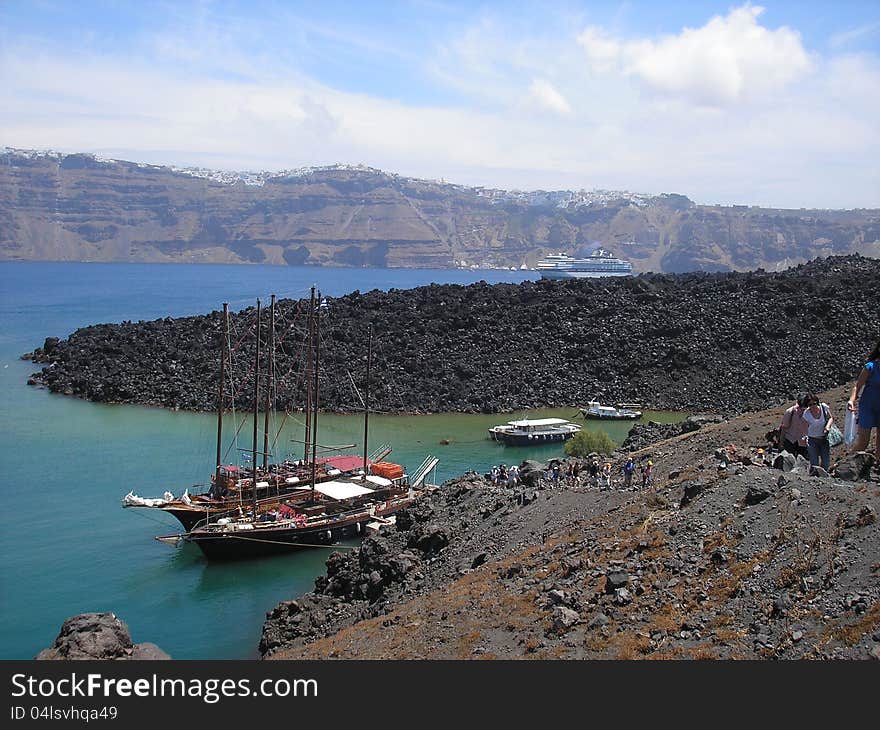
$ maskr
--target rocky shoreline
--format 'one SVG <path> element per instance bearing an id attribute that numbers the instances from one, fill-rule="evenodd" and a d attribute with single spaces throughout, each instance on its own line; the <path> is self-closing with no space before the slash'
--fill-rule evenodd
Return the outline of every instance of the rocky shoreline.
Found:
<path id="1" fill-rule="evenodd" d="M 880 466 L 870 453 L 847 454 L 843 447 L 833 447 L 831 474 L 769 447 L 766 433 L 779 421 L 780 409 L 773 408 L 732 418 L 692 417 L 679 425 L 649 424 L 634 431 L 613 457 L 615 485 L 603 490 L 590 483 L 583 468 L 573 481 L 553 482 L 548 467 L 558 462 L 564 474 L 571 459 L 522 463 L 520 486 L 493 486 L 488 476 L 472 472 L 448 481 L 399 514 L 396 523 L 352 550 L 332 552 L 312 592 L 278 604 L 266 614 L 259 650 L 264 659 L 455 659 L 478 658 L 597 659 L 880 659 Z M 127 626 L 113 614 L 80 614 L 65 621 L 57 640 L 36 659 L 170 659 L 154 644 L 133 644 Z M 623 488 L 619 468 L 630 455 L 639 463 L 654 460 L 656 481 L 646 488 Z M 850 385 L 821 394 L 834 413 L 842 413 Z"/>
<path id="2" fill-rule="evenodd" d="M 342 412 L 360 408 L 350 380 L 363 381 L 368 326 L 375 329 L 372 401 L 377 412 L 498 412 L 586 403 L 589 399 L 637 401 L 658 408 L 742 413 L 788 397 L 800 389 L 824 390 L 852 379 L 877 337 L 877 303 L 880 299 L 880 260 L 848 256 L 822 259 L 779 273 L 645 275 L 629 278 L 512 284 L 434 285 L 408 290 L 357 292 L 328 301 L 322 315 L 321 409 Z M 95 325 L 77 330 L 66 339 L 47 337 L 41 347 L 22 356 L 46 366 L 27 381 L 55 392 L 100 402 L 131 403 L 203 411 L 215 409 L 221 317 L 217 311 L 203 316 Z M 277 371 L 287 375 L 279 390 L 278 409 L 301 409 L 305 397 L 301 366 L 306 328 L 305 301 L 281 300 L 277 319 L 283 341 L 277 352 Z M 236 407 L 249 409 L 252 389 L 245 386 L 253 354 L 253 308 L 231 315 L 236 368 L 238 372 Z"/>
<path id="3" fill-rule="evenodd" d="M 637 460 L 655 459 L 657 482 L 646 490 L 598 490 L 583 482 L 553 487 L 540 464 L 526 463 L 524 485 L 514 490 L 493 486 L 484 475 L 469 474 L 450 481 L 399 517 L 397 527 L 365 541 L 358 550 L 331 555 L 311 594 L 281 603 L 268 613 L 259 649 L 265 658 L 619 658 L 880 658 L 880 523 L 880 476 L 869 453 L 847 457 L 841 446 L 833 450 L 833 476 L 812 469 L 801 459 L 764 459 L 765 433 L 780 418 L 777 408 L 699 427 L 634 452 Z M 839 413 L 847 390 L 841 388 L 824 396 Z"/>

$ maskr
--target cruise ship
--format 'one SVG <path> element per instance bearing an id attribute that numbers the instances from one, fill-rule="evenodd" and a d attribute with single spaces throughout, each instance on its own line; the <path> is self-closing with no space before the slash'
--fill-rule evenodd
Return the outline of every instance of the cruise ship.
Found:
<path id="1" fill-rule="evenodd" d="M 542 279 L 590 278 L 612 276 L 627 276 L 632 275 L 632 263 L 615 257 L 609 251 L 599 248 L 586 258 L 575 258 L 563 253 L 549 255 L 537 263 L 537 270 L 541 272 Z"/>

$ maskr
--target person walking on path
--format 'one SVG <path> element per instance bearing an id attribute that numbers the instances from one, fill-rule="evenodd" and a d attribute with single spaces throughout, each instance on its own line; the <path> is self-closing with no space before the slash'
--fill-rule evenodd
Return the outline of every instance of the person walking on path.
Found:
<path id="1" fill-rule="evenodd" d="M 606 462 L 602 469 L 601 474 L 601 485 L 606 489 L 611 489 L 611 464 Z"/>
<path id="2" fill-rule="evenodd" d="M 850 449 L 850 453 L 867 450 L 872 427 L 875 431 L 875 461 L 880 464 L 880 342 L 878 342 L 869 356 L 869 360 L 862 369 L 857 379 L 847 404 L 847 411 L 857 411 L 857 418 L 858 430 L 856 439 Z M 855 408 L 858 401 L 858 409 Z"/>
<path id="3" fill-rule="evenodd" d="M 807 444 L 810 462 L 811 466 L 819 466 L 821 461 L 821 467 L 827 471 L 830 464 L 830 448 L 828 435 L 833 421 L 829 407 L 826 403 L 822 403 L 816 395 L 810 395 L 809 406 L 803 413 L 802 418 L 808 426 L 807 435 Z"/>
<path id="4" fill-rule="evenodd" d="M 809 405 L 809 394 L 803 392 L 798 394 L 795 404 L 786 410 L 783 415 L 779 426 L 780 442 L 780 448 L 796 456 L 800 455 L 808 459 L 807 440 L 807 425 L 802 418 L 803 413 Z"/>
<path id="5" fill-rule="evenodd" d="M 645 489 L 651 485 L 652 481 L 653 465 L 653 461 L 649 460 L 646 466 L 642 467 L 642 488 Z"/>
<path id="6" fill-rule="evenodd" d="M 645 480 L 644 487 L 646 488 L 653 485 L 653 461 L 649 460 L 646 468 L 645 475 Z"/>
<path id="7" fill-rule="evenodd" d="M 588 470 L 589 476 L 590 486 L 594 487 L 598 487 L 599 466 L 597 457 L 593 457 L 589 464 Z"/>
<path id="8" fill-rule="evenodd" d="M 631 488 L 632 484 L 632 478 L 636 468 L 633 457 L 631 455 L 622 468 L 623 476 L 624 474 L 624 487 L 627 489 Z"/>

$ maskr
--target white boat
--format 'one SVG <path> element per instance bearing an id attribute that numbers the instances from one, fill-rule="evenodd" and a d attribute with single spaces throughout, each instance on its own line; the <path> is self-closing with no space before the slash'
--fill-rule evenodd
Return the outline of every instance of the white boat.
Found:
<path id="1" fill-rule="evenodd" d="M 506 445 L 518 446 L 537 445 L 562 442 L 571 438 L 581 430 L 581 426 L 560 418 L 545 418 L 543 419 L 523 419 L 492 427 L 488 429 L 489 437 Z"/>
<path id="2" fill-rule="evenodd" d="M 539 261 L 536 268 L 540 272 L 543 279 L 591 278 L 613 276 L 632 276 L 632 264 L 628 261 L 617 258 L 607 251 L 601 248 L 596 248 L 591 255 L 585 258 L 575 258 L 565 253 L 551 254 Z"/>
<path id="3" fill-rule="evenodd" d="M 615 420 L 634 420 L 642 417 L 642 412 L 630 406 L 635 404 L 621 404 L 617 407 L 600 405 L 599 401 L 589 401 L 586 408 L 581 408 L 580 411 L 585 418 Z"/>

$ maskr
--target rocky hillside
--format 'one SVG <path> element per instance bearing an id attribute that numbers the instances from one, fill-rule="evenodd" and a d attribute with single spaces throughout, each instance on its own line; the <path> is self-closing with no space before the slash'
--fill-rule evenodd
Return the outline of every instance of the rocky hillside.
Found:
<path id="1" fill-rule="evenodd" d="M 505 192 L 406 178 L 369 168 L 334 167 L 274 174 L 234 175 L 96 159 L 92 156 L 30 153 L 8 150 L 0 154 L 0 259 L 80 261 L 204 262 L 393 267 L 452 267 L 460 264 L 510 267 L 531 266 L 547 252 L 591 250 L 597 243 L 633 262 L 636 271 L 674 272 L 779 269 L 821 256 L 857 253 L 880 258 L 880 211 L 773 210 L 742 206 L 725 207 L 696 205 L 681 194 L 648 196 L 623 193 Z"/>
<path id="2" fill-rule="evenodd" d="M 880 658 L 880 474 L 866 453 L 845 459 L 841 446 L 832 450 L 835 475 L 811 471 L 804 461 L 778 459 L 776 468 L 757 451 L 768 446 L 762 435 L 779 420 L 780 410 L 774 409 L 703 427 L 635 452 L 637 460 L 654 459 L 658 481 L 647 489 L 598 491 L 581 476 L 576 483 L 552 488 L 541 465 L 524 463 L 525 485 L 514 489 L 493 487 L 486 477 L 474 474 L 450 481 L 399 518 L 397 527 L 364 542 L 358 550 L 331 555 L 312 593 L 279 604 L 267 614 L 260 648 L 265 657 L 286 659 L 351 658 L 411 659 L 522 658 L 552 659 L 725 658 Z M 839 414 L 847 391 L 840 388 L 823 396 Z"/>
<path id="3" fill-rule="evenodd" d="M 488 285 L 434 285 L 408 290 L 357 292 L 329 301 L 321 311 L 322 342 L 320 404 L 326 410 L 357 410 L 360 406 L 350 382 L 364 383 L 367 333 L 371 324 L 375 329 L 372 403 L 375 410 L 395 412 L 502 412 L 536 407 L 584 404 L 587 400 L 632 401 L 670 409 L 721 409 L 729 413 L 758 408 L 803 389 L 821 390 L 853 379 L 880 335 L 877 303 L 880 299 L 880 260 L 852 256 L 823 259 L 782 273 L 647 275 L 624 279 Z M 29 357 L 47 366 L 31 380 L 58 392 L 98 401 L 141 403 L 196 410 L 215 409 L 222 315 L 216 311 L 206 316 L 87 326 L 61 341 L 51 337 Z M 281 301 L 276 323 L 281 343 L 276 352 L 279 408 L 298 409 L 304 402 L 302 373 L 307 302 Z M 231 339 L 235 349 L 235 392 L 239 408 L 250 407 L 255 311 L 249 308 L 231 317 Z M 269 334 L 263 319 L 263 343 Z"/>

